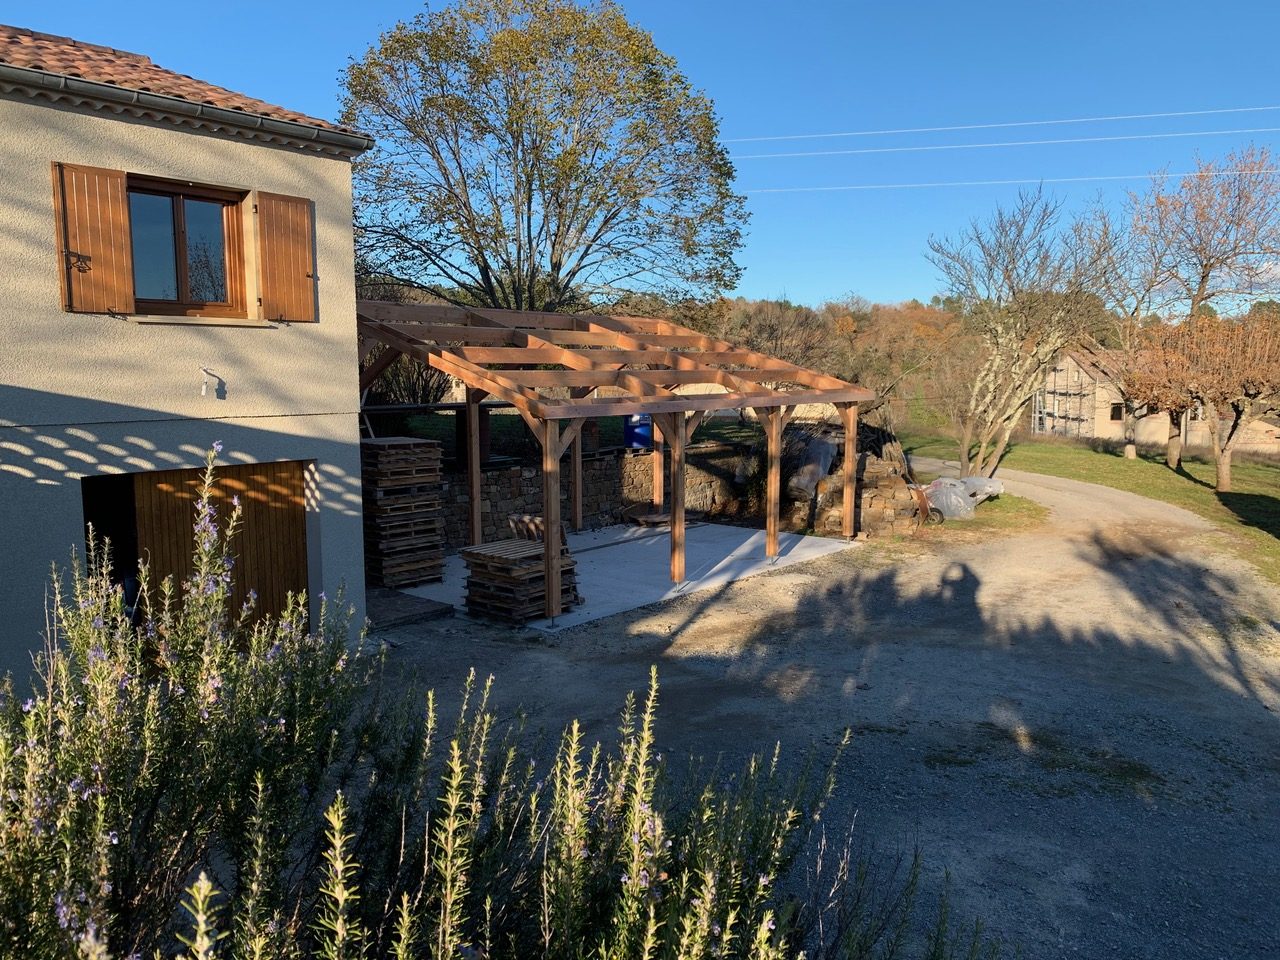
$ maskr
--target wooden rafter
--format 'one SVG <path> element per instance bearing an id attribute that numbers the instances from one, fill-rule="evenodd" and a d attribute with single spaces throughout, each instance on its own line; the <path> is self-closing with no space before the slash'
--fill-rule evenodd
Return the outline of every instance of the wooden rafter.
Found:
<path id="1" fill-rule="evenodd" d="M 377 341 L 455 376 L 469 386 L 510 402 L 530 420 L 569 420 L 594 416 L 690 412 L 724 409 L 789 407 L 809 403 L 866 403 L 875 394 L 852 383 L 707 336 L 669 322 L 630 317 L 580 316 L 361 301 L 358 305 L 359 329 L 366 340 Z M 579 392 L 585 386 L 612 391 L 611 397 Z M 702 386 L 723 392 L 679 393 L 688 386 Z"/>

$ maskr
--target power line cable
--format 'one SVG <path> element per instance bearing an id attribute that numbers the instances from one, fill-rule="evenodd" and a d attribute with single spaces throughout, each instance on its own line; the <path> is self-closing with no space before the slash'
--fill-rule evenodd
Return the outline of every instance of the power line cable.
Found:
<path id="1" fill-rule="evenodd" d="M 743 193 L 750 194 L 822 192 L 835 192 L 985 186 L 992 186 L 1114 181 L 1173 178 L 1193 176 L 1219 177 L 1240 174 L 1256 174 L 1261 175 L 1280 174 L 1280 169 L 1262 169 L 1258 170 L 1232 170 L 1205 172 L 1094 176 L 1047 178 L 1007 179 L 883 184 L 866 184 L 839 186 L 788 187 L 747 189 Z"/>
<path id="2" fill-rule="evenodd" d="M 878 130 L 727 138 L 722 142 L 733 143 L 780 141 L 877 136 L 1024 127 L 1186 117 L 1271 111 L 1280 110 L 1280 105 L 1139 114 L 1117 115 L 1092 117 L 971 124 Z"/>
<path id="3" fill-rule="evenodd" d="M 1032 146 L 1183 138 L 1280 132 L 1280 127 L 1265 128 L 1250 128 L 1227 130 L 1177 132 L 1076 138 L 1069 138 L 963 144 L 922 145 L 862 148 L 839 150 L 813 151 L 739 155 L 731 156 L 733 161 L 767 159 L 882 154 L 914 152 L 930 152 L 972 149 L 983 149 Z"/>

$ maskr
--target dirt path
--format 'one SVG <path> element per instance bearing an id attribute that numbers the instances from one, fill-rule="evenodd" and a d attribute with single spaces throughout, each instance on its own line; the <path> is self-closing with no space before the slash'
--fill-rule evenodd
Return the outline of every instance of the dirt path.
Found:
<path id="1" fill-rule="evenodd" d="M 441 691 L 456 687 L 470 665 L 497 676 L 499 704 L 513 713 L 518 703 L 550 735 L 574 715 L 597 737 L 609 737 L 624 692 L 643 686 L 649 664 L 658 663 L 663 689 L 659 734 L 665 751 L 737 760 L 780 739 L 790 757 L 852 725 L 857 735 L 830 816 L 839 824 L 856 815 L 863 837 L 889 849 L 923 847 L 930 895 L 938 893 L 944 869 L 953 874 L 953 906 L 1021 947 L 1027 957 L 1234 958 L 1275 956 L 1280 933 L 1280 611 L 1271 588 L 1222 549 L 1210 525 L 1192 514 L 1127 493 L 1073 481 L 1008 472 L 1008 492 L 1037 500 L 1052 509 L 1047 526 L 991 542 L 855 550 L 559 634 L 554 647 L 528 643 L 512 631 L 448 621 L 394 631 L 394 663 L 425 674 Z"/>

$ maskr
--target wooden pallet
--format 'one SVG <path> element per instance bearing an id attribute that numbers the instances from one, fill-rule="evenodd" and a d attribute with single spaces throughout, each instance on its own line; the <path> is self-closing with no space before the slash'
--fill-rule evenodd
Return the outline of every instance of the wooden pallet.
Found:
<path id="1" fill-rule="evenodd" d="M 539 541 L 516 538 L 464 549 L 460 552 L 468 566 L 466 601 L 468 611 L 474 615 L 514 623 L 521 623 L 542 617 L 545 612 L 546 585 L 544 547 Z M 567 609 L 581 602 L 576 580 L 576 563 L 569 554 L 567 548 L 562 548 L 560 558 L 562 608 Z"/>
<path id="2" fill-rule="evenodd" d="M 364 525 L 366 536 L 373 534 L 390 539 L 416 536 L 428 533 L 433 534 L 441 534 L 444 522 L 438 512 L 420 512 L 393 515 L 389 517 L 366 517 Z"/>
<path id="3" fill-rule="evenodd" d="M 437 458 L 442 457 L 442 444 L 438 441 L 405 437 L 386 437 L 361 440 L 361 454 L 363 459 L 374 460 L 381 462 L 392 462 L 410 459 Z"/>
<path id="4" fill-rule="evenodd" d="M 472 616 L 515 624 L 522 624 L 545 617 L 545 602 L 541 594 L 536 599 L 519 601 L 499 594 L 481 590 L 473 590 L 469 588 L 466 597 L 466 608 Z M 563 589 L 562 594 L 562 605 L 565 610 L 581 602 L 575 589 Z"/>
<path id="5" fill-rule="evenodd" d="M 443 579 L 444 525 L 442 517 L 441 467 L 442 451 L 439 442 L 392 436 L 361 441 L 366 573 L 370 582 L 389 587 L 400 587 Z"/>

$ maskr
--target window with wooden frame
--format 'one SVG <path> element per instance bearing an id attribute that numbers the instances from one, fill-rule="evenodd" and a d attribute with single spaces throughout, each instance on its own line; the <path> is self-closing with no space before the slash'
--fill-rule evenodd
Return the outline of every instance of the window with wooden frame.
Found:
<path id="1" fill-rule="evenodd" d="M 318 318 L 318 280 L 315 267 L 314 203 L 303 198 L 201 185 L 129 174 L 122 171 L 55 163 L 53 171 L 64 311 L 186 318 L 258 319 L 281 322 L 315 322 Z M 258 271 L 257 310 L 250 312 L 244 229 L 245 204 L 252 202 Z"/>
<path id="2" fill-rule="evenodd" d="M 244 249 L 242 237 L 243 193 L 129 175 L 127 183 L 135 309 L 142 314 L 246 318 Z"/>

